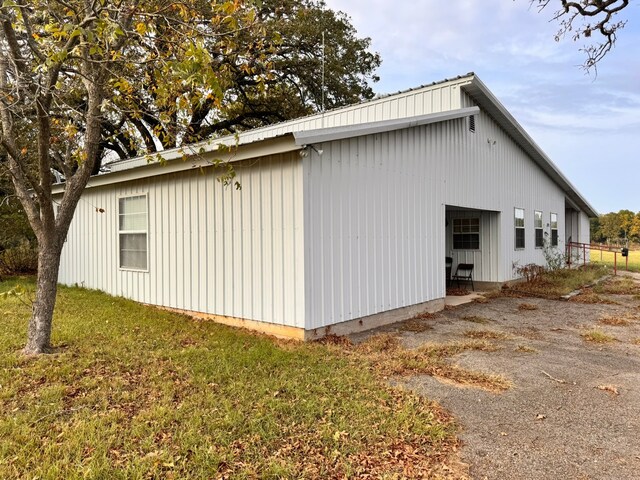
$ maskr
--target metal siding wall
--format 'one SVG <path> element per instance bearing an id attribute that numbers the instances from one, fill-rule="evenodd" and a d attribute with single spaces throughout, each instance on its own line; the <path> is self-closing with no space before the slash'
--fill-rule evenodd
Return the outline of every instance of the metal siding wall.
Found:
<path id="1" fill-rule="evenodd" d="M 309 226 L 306 241 L 308 250 L 307 291 L 308 310 L 307 328 L 316 328 L 442 297 L 444 293 L 444 279 L 427 266 L 438 258 L 444 257 L 444 235 L 438 235 L 435 229 L 444 224 L 444 209 L 431 188 L 432 181 L 430 169 L 424 167 L 424 156 L 420 153 L 421 139 L 412 129 L 402 131 L 323 144 L 321 157 L 314 151 L 305 162 L 305 172 L 309 177 L 306 210 Z"/>
<path id="2" fill-rule="evenodd" d="M 65 284 L 79 284 L 146 303 L 300 327 L 304 327 L 304 278 L 302 168 L 298 153 L 265 158 L 252 165 L 238 165 L 236 170 L 243 189 L 222 186 L 210 171 L 203 175 L 195 171 L 160 176 L 110 187 L 101 187 L 85 191 L 79 204 L 63 251 L 59 281 Z M 117 196 L 148 194 L 149 242 L 149 273 L 118 270 L 117 223 Z M 97 213 L 95 208 L 104 208 L 106 213 Z"/>
<path id="3" fill-rule="evenodd" d="M 304 216 L 309 223 L 305 240 L 307 251 L 307 328 L 318 328 L 384 311 L 444 297 L 445 217 L 444 206 L 449 205 L 497 212 L 483 221 L 483 241 L 491 246 L 491 256 L 483 259 L 479 280 L 504 281 L 514 277 L 513 264 L 544 263 L 541 249 L 534 249 L 533 210 L 543 211 L 545 231 L 549 231 L 549 212 L 558 212 L 560 220 L 564 212 L 564 194 L 488 115 L 481 113 L 476 117 L 476 133 L 469 132 L 466 120 L 462 119 L 398 131 L 316 145 L 324 154 L 320 156 L 314 150 L 304 163 L 305 174 L 309 176 Z M 526 250 L 514 250 L 513 207 L 525 208 L 526 219 Z"/>
<path id="4" fill-rule="evenodd" d="M 579 212 L 579 242 L 588 244 L 591 242 L 590 235 L 590 221 L 588 217 L 584 212 Z"/>

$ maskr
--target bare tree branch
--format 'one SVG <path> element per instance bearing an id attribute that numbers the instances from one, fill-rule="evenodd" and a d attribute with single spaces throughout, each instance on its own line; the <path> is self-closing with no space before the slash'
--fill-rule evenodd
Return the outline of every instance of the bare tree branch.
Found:
<path id="1" fill-rule="evenodd" d="M 627 21 L 618 19 L 617 15 L 630 4 L 630 0 L 584 0 L 580 2 L 561 0 L 560 7 L 554 13 L 553 20 L 558 21 L 560 27 L 555 37 L 557 42 L 569 34 L 574 41 L 585 39 L 593 39 L 595 33 L 601 37 L 600 41 L 596 40 L 591 44 L 586 45 L 580 49 L 587 57 L 583 66 L 587 71 L 592 68 L 596 68 L 598 63 L 612 50 L 616 43 L 618 32 L 625 27 Z M 555 1 L 549 0 L 531 0 L 531 4 L 536 6 L 540 11 L 549 7 Z"/>

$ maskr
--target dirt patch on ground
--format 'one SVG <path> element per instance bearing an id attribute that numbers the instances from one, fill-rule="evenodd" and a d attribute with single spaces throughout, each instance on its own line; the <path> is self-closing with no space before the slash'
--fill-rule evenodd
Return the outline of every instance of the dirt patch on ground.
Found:
<path id="1" fill-rule="evenodd" d="M 406 349 L 419 349 L 426 344 L 459 342 L 473 338 L 482 338 L 498 347 L 495 351 L 467 349 L 447 359 L 461 368 L 503 376 L 513 384 L 503 394 L 461 386 L 426 375 L 416 375 L 394 381 L 438 402 L 455 415 L 460 426 L 462 460 L 469 464 L 471 477 L 478 479 L 546 479 L 550 478 L 601 479 L 637 479 L 640 468 L 640 327 L 640 300 L 633 295 L 608 294 L 605 287 L 599 295 L 616 303 L 581 303 L 531 298 L 491 298 L 488 303 L 472 303 L 446 310 L 433 317 L 420 320 L 423 328 L 405 328 L 394 326 L 351 337 L 356 343 L 371 335 L 386 333 L 396 336 Z M 589 341 L 587 333 L 595 331 L 614 339 L 603 343 Z"/>

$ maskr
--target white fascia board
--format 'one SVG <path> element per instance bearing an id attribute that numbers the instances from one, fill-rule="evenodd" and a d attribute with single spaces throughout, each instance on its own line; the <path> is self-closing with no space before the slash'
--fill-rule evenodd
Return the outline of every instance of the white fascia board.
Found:
<path id="1" fill-rule="evenodd" d="M 389 120 L 353 125 L 294 132 L 295 143 L 300 146 L 374 134 L 415 127 L 435 123 L 443 122 L 474 115 L 480 112 L 479 107 L 469 107 L 449 111 L 429 114 L 414 117 Z"/>
<path id="2" fill-rule="evenodd" d="M 491 92 L 478 77 L 474 76 L 470 83 L 461 87 L 465 91 L 480 104 L 482 108 L 494 118 L 502 127 L 532 158 L 542 169 L 589 217 L 597 217 L 598 213 L 592 205 L 581 195 L 577 189 L 566 177 L 501 103 Z"/>
<path id="3" fill-rule="evenodd" d="M 171 156 L 163 156 L 164 162 L 153 161 L 155 156 L 143 157 L 144 163 L 136 164 L 127 168 L 100 175 L 92 176 L 89 181 L 86 188 L 96 187 L 161 175 L 165 175 L 182 171 L 214 167 L 214 162 L 222 164 L 235 162 L 301 150 L 301 147 L 296 145 L 291 134 L 234 147 L 220 152 L 210 151 L 203 153 L 195 153 L 190 155 L 186 151 L 177 155 L 172 152 Z M 58 194 L 63 193 L 65 189 L 65 182 L 52 186 L 52 194 Z"/>
<path id="4" fill-rule="evenodd" d="M 254 142 L 245 142 L 246 135 L 241 134 L 228 136 L 200 142 L 166 150 L 151 154 L 117 161 L 109 165 L 112 172 L 127 170 L 141 166 L 146 165 L 155 161 L 155 157 L 161 158 L 163 162 L 167 162 L 182 159 L 186 157 L 201 156 L 211 153 L 217 152 L 221 155 L 228 151 Z M 251 133 L 252 131 L 242 133 Z M 275 136 L 270 138 L 276 138 Z"/>

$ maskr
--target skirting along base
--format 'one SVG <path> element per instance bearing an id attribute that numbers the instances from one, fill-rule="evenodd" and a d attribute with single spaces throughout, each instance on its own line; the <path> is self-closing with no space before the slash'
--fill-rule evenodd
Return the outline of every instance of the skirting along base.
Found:
<path id="1" fill-rule="evenodd" d="M 357 319 L 355 319 L 316 329 L 305 331 L 305 340 L 314 340 L 319 339 L 327 335 L 336 335 L 341 336 L 364 331 L 405 320 L 409 319 L 423 313 L 433 313 L 444 309 L 445 303 L 444 298 L 434 300 L 418 304 L 378 313 Z"/>
<path id="2" fill-rule="evenodd" d="M 190 316 L 196 318 L 209 320 L 226 325 L 234 327 L 243 328 L 263 333 L 279 338 L 301 340 L 305 340 L 305 331 L 301 328 L 275 324 L 239 318 L 186 310 L 161 306 L 155 307 L 165 310 Z"/>
<path id="3" fill-rule="evenodd" d="M 164 310 L 186 315 L 196 318 L 209 320 L 229 326 L 243 328 L 267 334 L 279 338 L 309 341 L 320 339 L 328 335 L 336 335 L 341 336 L 364 331 L 405 320 L 413 317 L 422 313 L 433 313 L 444 309 L 445 303 L 444 298 L 379 313 L 355 319 L 324 327 L 310 330 L 305 330 L 301 328 L 274 324 L 252 320 L 193 311 L 161 306 L 151 305 Z"/>

